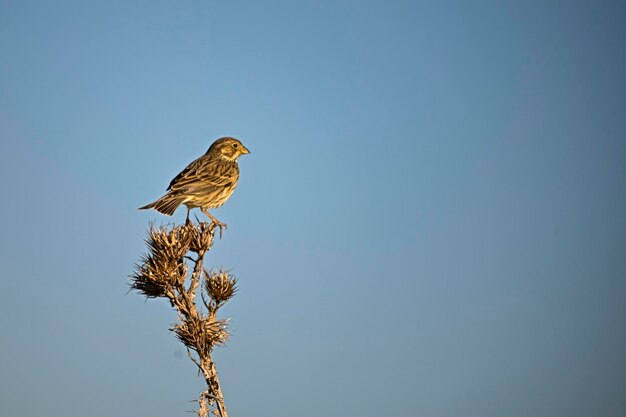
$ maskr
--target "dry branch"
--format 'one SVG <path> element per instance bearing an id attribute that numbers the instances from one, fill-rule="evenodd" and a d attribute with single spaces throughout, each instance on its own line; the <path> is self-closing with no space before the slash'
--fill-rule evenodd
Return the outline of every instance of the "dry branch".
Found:
<path id="1" fill-rule="evenodd" d="M 207 384 L 207 389 L 201 393 L 198 399 L 199 407 L 197 411 L 199 417 L 205 417 L 211 412 L 219 417 L 228 417 L 215 365 L 211 356 L 214 346 L 226 343 L 229 337 L 226 320 L 216 319 L 217 310 L 236 294 L 236 279 L 223 270 L 209 271 L 203 268 L 204 256 L 213 245 L 216 227 L 214 223 L 200 222 L 196 224 L 188 221 L 184 226 L 150 226 L 146 240 L 148 253 L 142 257 L 131 277 L 131 288 L 148 298 L 165 297 L 177 311 L 179 321 L 169 328 L 187 348 L 189 356 L 202 374 Z M 207 311 L 203 313 L 196 303 L 198 287 L 200 290 L 200 296 Z"/>

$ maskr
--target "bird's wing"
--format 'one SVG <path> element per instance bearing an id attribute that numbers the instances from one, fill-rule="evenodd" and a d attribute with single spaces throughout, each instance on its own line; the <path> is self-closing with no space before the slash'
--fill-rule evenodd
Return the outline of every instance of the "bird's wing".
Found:
<path id="1" fill-rule="evenodd" d="M 200 157 L 192 162 L 184 169 L 173 179 L 171 181 L 168 187 L 167 186 L 167 191 L 176 189 L 181 187 L 177 186 L 179 182 L 184 181 L 188 181 L 188 179 L 194 177 L 196 172 L 205 159 L 204 157 Z"/>
<path id="2" fill-rule="evenodd" d="M 200 157 L 189 165 L 171 181 L 168 189 L 174 192 L 179 191 L 192 193 L 209 191 L 217 187 L 225 187 L 237 181 L 238 177 L 238 171 L 236 167 L 229 164 L 224 164 L 218 161 Z"/>

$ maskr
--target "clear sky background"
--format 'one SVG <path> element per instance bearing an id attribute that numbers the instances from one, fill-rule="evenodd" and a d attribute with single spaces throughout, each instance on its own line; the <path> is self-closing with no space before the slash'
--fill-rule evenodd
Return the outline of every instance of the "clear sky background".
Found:
<path id="1" fill-rule="evenodd" d="M 240 279 L 240 292 L 222 312 L 231 319 L 233 338 L 215 354 L 231 416 L 305 417 L 320 416 L 578 417 L 626 416 L 626 4 L 618 1 L 217 1 L 213 0 L 87 1 L 4 1 L 0 1 L 0 266 L 0 416 L 184 416 L 203 386 L 184 350 L 167 329 L 176 316 L 167 303 L 128 293 L 128 276 L 145 248 L 143 241 L 149 221 L 168 222 L 165 216 L 135 209 L 161 196 L 170 180 L 221 135 L 237 136 L 253 153 L 240 159 L 241 178 L 234 196 L 214 214 L 230 226 L 206 260 L 209 266 L 230 268 Z M 186 211 L 180 208 L 173 220 L 182 222 Z"/>

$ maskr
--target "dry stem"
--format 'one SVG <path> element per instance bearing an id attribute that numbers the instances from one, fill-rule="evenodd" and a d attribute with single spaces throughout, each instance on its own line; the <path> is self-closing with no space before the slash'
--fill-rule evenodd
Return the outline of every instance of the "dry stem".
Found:
<path id="1" fill-rule="evenodd" d="M 179 321 L 170 328 L 181 342 L 185 344 L 190 358 L 202 374 L 207 384 L 207 389 L 201 393 L 198 399 L 199 407 L 197 411 L 199 417 L 207 417 L 210 411 L 218 417 L 228 417 L 216 368 L 211 356 L 212 350 L 216 345 L 225 343 L 229 336 L 226 326 L 227 321 L 216 319 L 217 310 L 236 293 L 236 280 L 225 271 L 210 272 L 202 268 L 204 256 L 213 245 L 216 224 L 203 222 L 196 224 L 188 222 L 184 226 L 164 227 L 155 228 L 151 224 L 146 242 L 150 251 L 141 260 L 131 278 L 131 287 L 149 298 L 160 297 L 167 298 L 178 313 Z M 200 294 L 207 311 L 206 315 L 198 307 L 196 301 L 197 291 L 200 286 Z M 188 275 L 187 261 L 194 263 L 192 272 Z M 195 253 L 197 257 L 188 256 L 189 252 Z"/>

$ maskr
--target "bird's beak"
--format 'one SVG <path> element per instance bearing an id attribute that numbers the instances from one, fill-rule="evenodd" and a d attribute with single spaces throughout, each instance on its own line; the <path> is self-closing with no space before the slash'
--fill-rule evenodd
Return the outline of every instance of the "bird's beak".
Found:
<path id="1" fill-rule="evenodd" d="M 242 145 L 241 150 L 240 149 L 241 154 L 249 154 L 250 152 L 246 147 Z"/>

